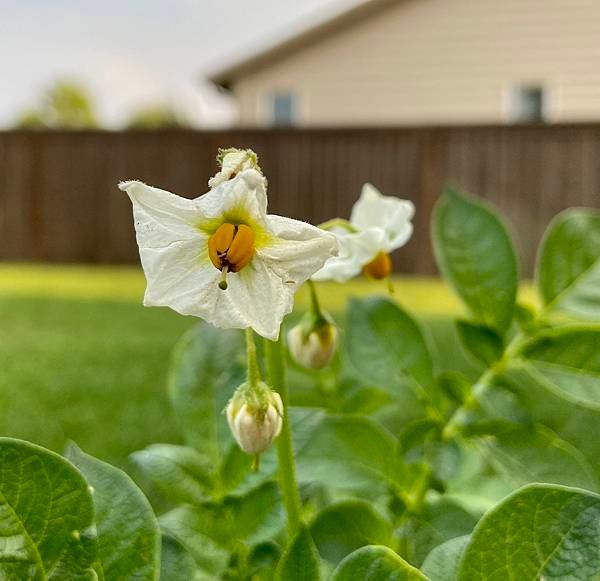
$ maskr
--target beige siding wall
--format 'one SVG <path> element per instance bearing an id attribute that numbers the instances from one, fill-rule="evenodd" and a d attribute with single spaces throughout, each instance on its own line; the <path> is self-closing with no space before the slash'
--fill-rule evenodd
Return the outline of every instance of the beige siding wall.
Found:
<path id="1" fill-rule="evenodd" d="M 269 97 L 275 91 L 290 90 L 298 95 L 301 125 L 408 124 L 502 122 L 507 120 L 506 105 L 512 86 L 529 83 L 543 85 L 547 92 L 546 118 L 550 121 L 600 120 L 600 0 L 399 0 L 398 4 L 371 16 L 360 23 L 341 30 L 238 80 L 233 89 L 239 101 L 241 122 L 250 126 L 270 123 Z"/>

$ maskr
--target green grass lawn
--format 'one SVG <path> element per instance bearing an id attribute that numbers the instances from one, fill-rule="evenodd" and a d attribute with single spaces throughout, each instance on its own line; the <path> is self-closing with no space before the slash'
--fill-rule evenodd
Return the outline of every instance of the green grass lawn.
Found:
<path id="1" fill-rule="evenodd" d="M 140 304 L 145 284 L 142 273 L 137 268 L 73 267 L 0 265 L 0 434 L 27 439 L 58 451 L 62 450 L 67 440 L 72 439 L 88 452 L 116 464 L 123 464 L 129 453 L 155 441 L 178 442 L 178 431 L 165 394 L 165 379 L 172 347 L 185 330 L 194 324 L 194 319 L 180 316 L 167 309 L 147 309 Z M 396 297 L 405 307 L 416 311 L 429 328 L 441 355 L 471 370 L 456 352 L 448 314 L 461 311 L 458 302 L 443 285 L 434 279 L 401 278 L 396 281 Z M 322 284 L 321 295 L 328 309 L 339 313 L 350 296 L 386 292 L 385 285 L 361 280 L 345 285 Z M 297 309 L 305 309 L 307 297 L 302 289 L 298 295 Z"/>

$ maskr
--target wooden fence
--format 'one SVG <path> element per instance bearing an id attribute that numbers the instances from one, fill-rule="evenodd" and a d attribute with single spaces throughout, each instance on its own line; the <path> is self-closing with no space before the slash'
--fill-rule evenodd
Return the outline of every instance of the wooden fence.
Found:
<path id="1" fill-rule="evenodd" d="M 399 271 L 425 274 L 435 272 L 429 237 L 430 211 L 445 182 L 451 181 L 497 205 L 509 221 L 520 251 L 524 272 L 531 274 L 537 245 L 547 223 L 558 211 L 570 206 L 600 206 L 600 125 L 570 125 L 566 126 L 502 126 L 400 129 L 335 129 L 129 132 L 0 132 L 0 260 L 100 263 L 134 263 L 138 261 L 129 199 L 115 187 L 119 180 L 136 178 L 182 195 L 195 196 L 205 192 L 207 179 L 216 171 L 215 155 L 218 147 L 234 146 L 255 148 L 269 181 L 270 211 L 317 223 L 338 215 L 346 217 L 364 182 L 370 181 L 383 191 L 411 199 L 416 203 L 415 233 L 409 244 L 399 252 L 396 261 Z"/>

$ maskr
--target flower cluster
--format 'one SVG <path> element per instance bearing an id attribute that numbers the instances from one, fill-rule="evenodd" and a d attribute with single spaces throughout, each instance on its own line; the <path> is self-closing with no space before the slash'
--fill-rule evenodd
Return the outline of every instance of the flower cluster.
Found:
<path id="1" fill-rule="evenodd" d="M 256 154 L 250 150 L 227 149 L 220 151 L 218 159 L 221 169 L 209 182 L 210 191 L 195 199 L 187 199 L 137 181 L 122 182 L 120 186 L 131 198 L 140 257 L 147 281 L 144 304 L 148 306 L 167 306 L 182 314 L 197 316 L 218 327 L 252 329 L 267 339 L 277 340 L 283 317 L 292 310 L 295 291 L 308 280 L 311 292 L 311 308 L 288 335 L 291 355 L 299 364 L 312 369 L 320 369 L 329 364 L 337 349 L 338 331 L 330 315 L 321 309 L 313 281 L 329 280 L 346 281 L 362 272 L 373 279 L 387 278 L 393 269 L 389 253 L 405 244 L 411 235 L 414 207 L 411 202 L 382 194 L 370 184 L 365 185 L 348 221 L 339 218 L 318 227 L 288 218 L 267 214 L 266 180 L 259 167 Z M 244 451 L 258 457 L 280 433 L 285 412 L 280 395 L 261 381 L 252 332 L 248 330 L 248 381 L 237 389 L 227 408 L 227 418 L 234 437 Z"/>

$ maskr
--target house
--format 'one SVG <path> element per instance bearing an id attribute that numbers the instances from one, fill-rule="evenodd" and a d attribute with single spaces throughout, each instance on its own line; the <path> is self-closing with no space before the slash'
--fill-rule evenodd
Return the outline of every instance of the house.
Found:
<path id="1" fill-rule="evenodd" d="M 292 125 L 305 126 L 359 126 L 541 122 L 600 121 L 600 0 L 369 0 L 213 73 L 210 80 L 231 91 L 239 105 L 240 124 L 246 126 Z"/>

